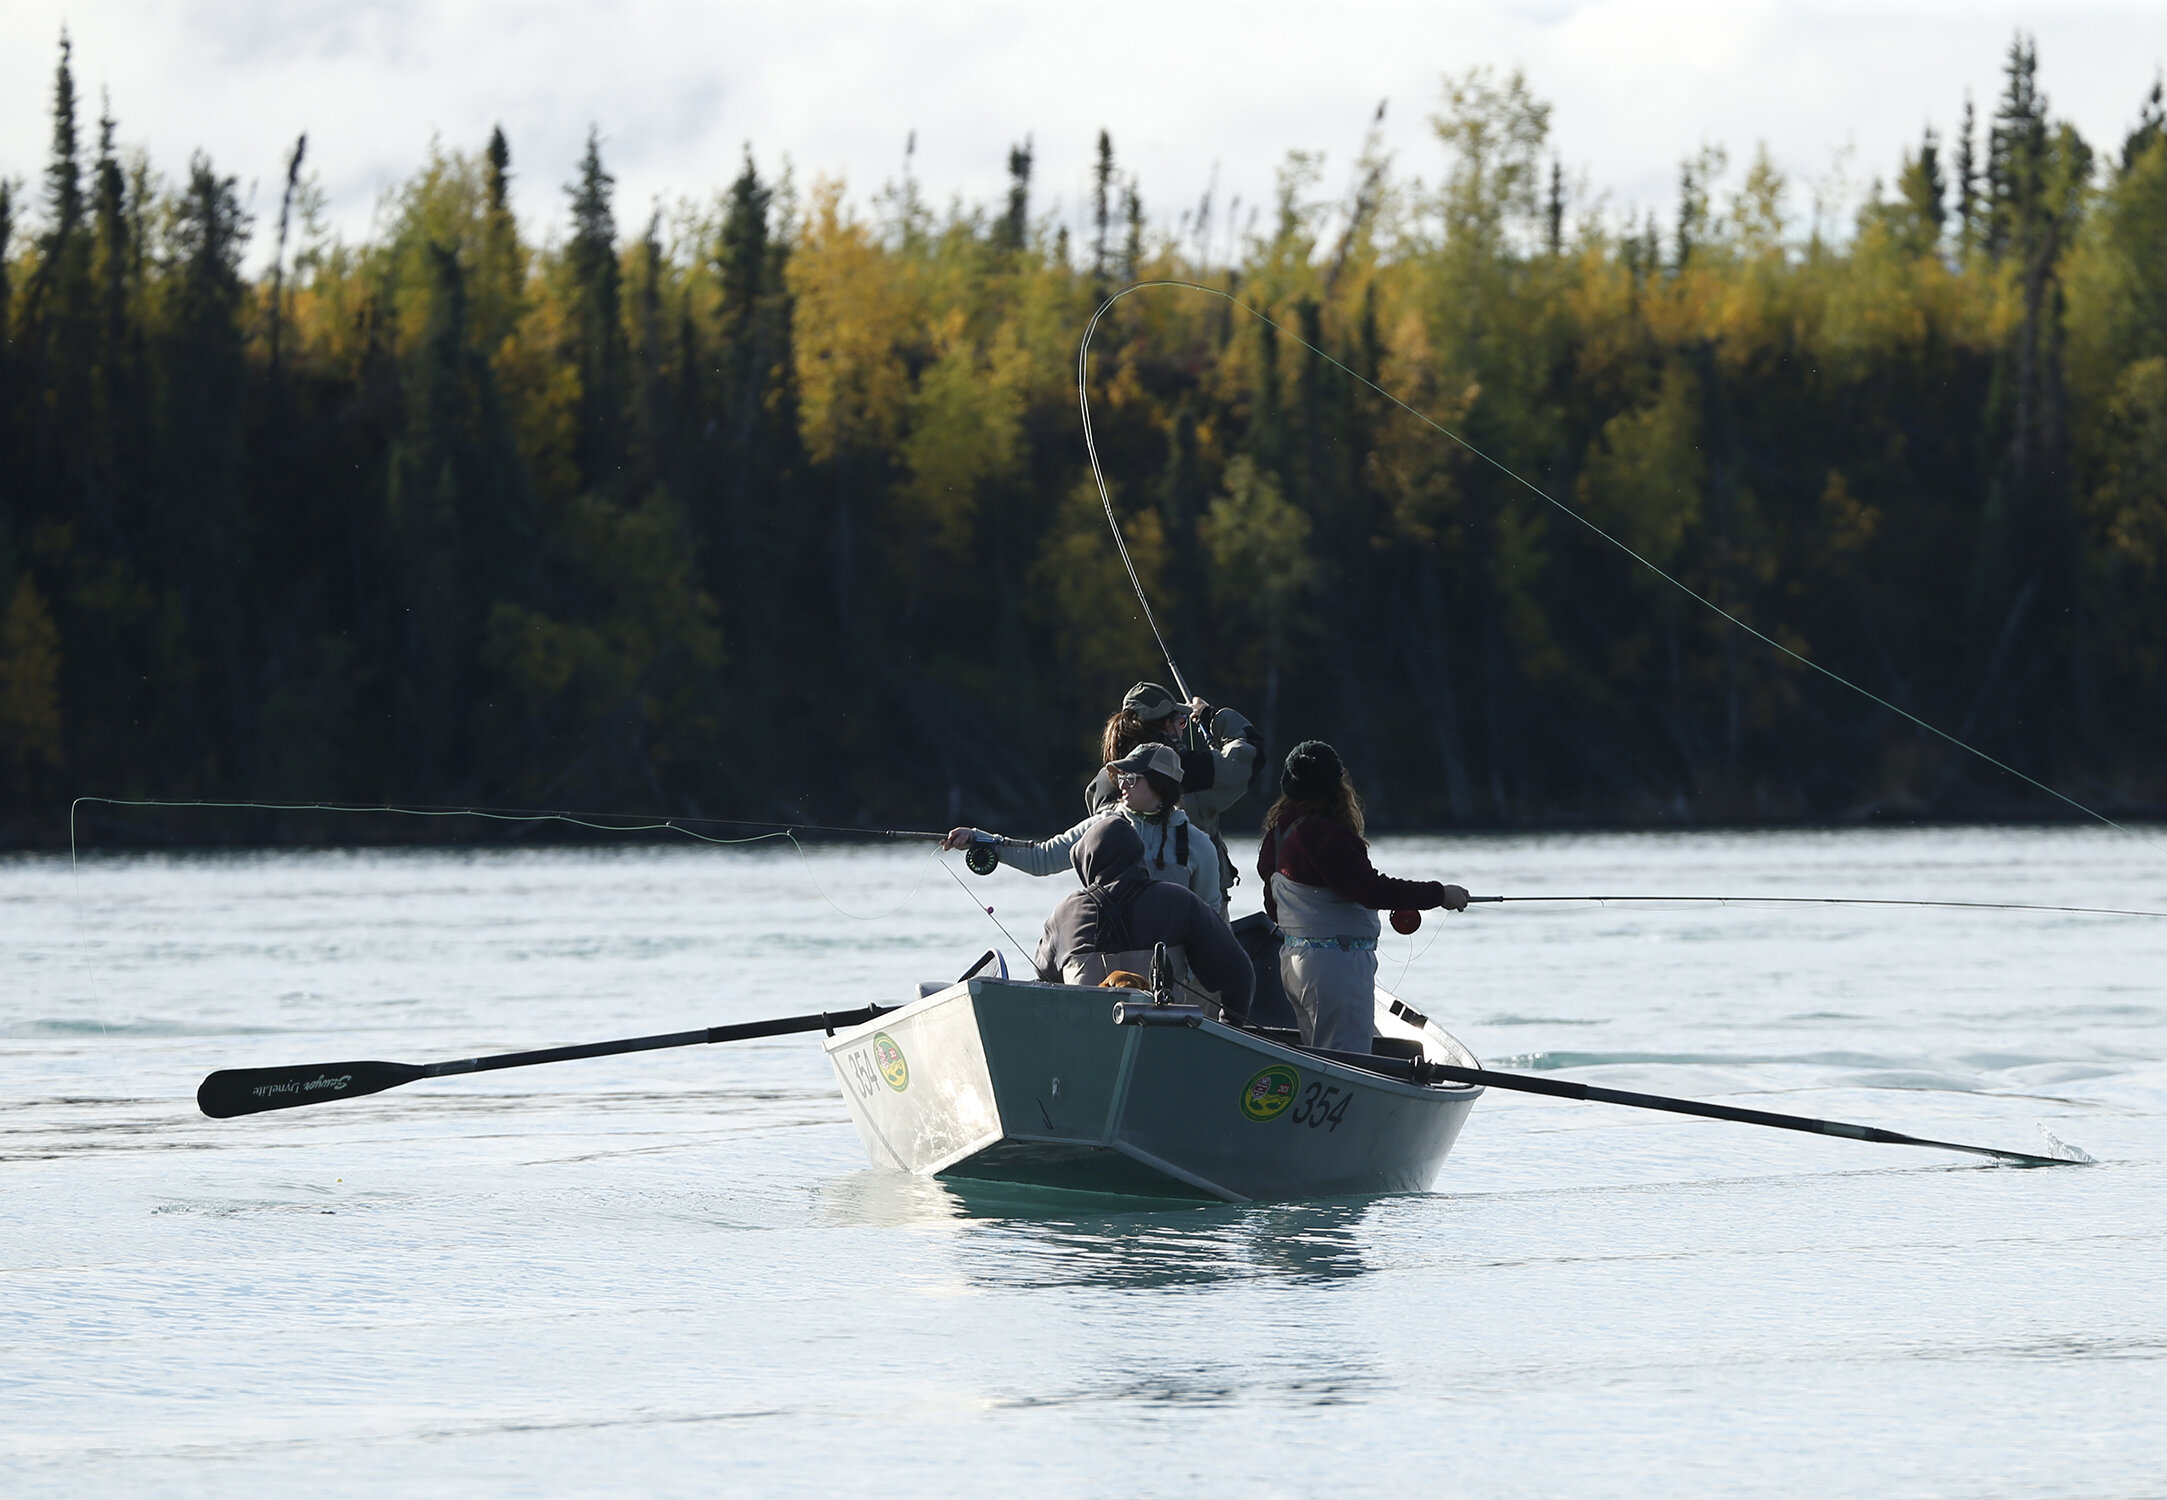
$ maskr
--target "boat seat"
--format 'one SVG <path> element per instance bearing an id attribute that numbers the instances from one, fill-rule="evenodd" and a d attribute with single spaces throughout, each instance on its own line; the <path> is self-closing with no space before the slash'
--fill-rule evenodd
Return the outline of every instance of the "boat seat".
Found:
<path id="1" fill-rule="evenodd" d="M 1412 1061 L 1421 1060 L 1425 1054 L 1424 1046 L 1419 1040 L 1406 1038 L 1380 1036 L 1373 1037 L 1371 1049 L 1373 1055 Z"/>

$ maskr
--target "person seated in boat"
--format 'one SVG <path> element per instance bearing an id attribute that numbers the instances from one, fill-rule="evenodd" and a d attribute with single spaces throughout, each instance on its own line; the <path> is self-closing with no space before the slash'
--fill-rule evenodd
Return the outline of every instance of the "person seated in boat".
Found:
<path id="1" fill-rule="evenodd" d="M 1102 736 L 1102 760 L 1109 766 L 1143 743 L 1163 743 L 1175 749 L 1183 764 L 1183 809 L 1193 827 L 1211 839 L 1219 854 L 1222 893 L 1239 881 L 1239 873 L 1218 830 L 1223 812 L 1247 792 L 1257 753 L 1254 728 L 1244 716 L 1228 707 L 1215 710 L 1200 697 L 1182 705 L 1162 684 L 1141 681 L 1130 689 L 1119 710 L 1107 720 Z M 1086 787 L 1086 810 L 1098 812 L 1118 798 L 1119 788 L 1103 768 Z"/>
<path id="2" fill-rule="evenodd" d="M 1048 918 L 1033 962 L 1041 981 L 1096 986 L 1121 970 L 1149 979 L 1156 946 L 1164 943 L 1175 999 L 1202 1004 L 1208 1016 L 1248 1015 L 1255 970 L 1222 916 L 1185 886 L 1152 878 L 1142 840 L 1128 819 L 1113 817 L 1094 820 L 1072 847 L 1069 858 L 1084 887 L 1064 897 Z"/>
<path id="3" fill-rule="evenodd" d="M 1267 912 L 1282 934 L 1280 973 L 1307 1046 L 1368 1054 L 1373 1040 L 1379 910 L 1466 909 L 1469 893 L 1460 885 L 1392 878 L 1373 868 L 1365 836 L 1362 804 L 1335 750 L 1313 739 L 1296 746 L 1286 757 L 1278 798 L 1266 816 L 1258 864 Z"/>
<path id="4" fill-rule="evenodd" d="M 1071 851 L 1091 829 L 1112 818 L 1132 824 L 1147 852 L 1146 864 L 1152 879 L 1185 885 L 1217 913 L 1223 907 L 1217 846 L 1196 832 L 1183 811 L 1179 760 L 1172 747 L 1153 742 L 1139 745 L 1105 768 L 1119 788 L 1119 799 L 1058 835 L 1039 842 L 1014 841 L 996 844 L 995 853 L 1000 862 L 1032 875 L 1046 876 L 1071 867 Z M 942 848 L 953 849 L 1000 838 L 972 827 L 959 827 L 943 837 Z"/>

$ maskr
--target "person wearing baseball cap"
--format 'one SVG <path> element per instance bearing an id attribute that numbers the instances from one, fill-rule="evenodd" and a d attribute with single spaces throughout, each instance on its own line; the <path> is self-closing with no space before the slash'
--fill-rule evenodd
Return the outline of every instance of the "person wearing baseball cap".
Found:
<path id="1" fill-rule="evenodd" d="M 1145 864 L 1152 878 L 1184 884 L 1217 913 L 1223 906 L 1217 849 L 1213 842 L 1195 831 L 1180 806 L 1183 796 L 1181 761 L 1173 748 L 1160 742 L 1141 743 L 1103 769 L 1116 787 L 1117 799 L 1064 832 L 1039 842 L 1007 841 L 993 846 L 999 862 L 1033 875 L 1046 876 L 1071 868 L 1071 850 L 1087 831 L 1108 817 L 1121 817 L 1133 824 L 1146 850 Z M 944 837 L 943 848 L 954 849 L 999 838 L 974 828 L 959 827 Z"/>
<path id="2" fill-rule="evenodd" d="M 1246 793 L 1257 753 L 1254 728 L 1244 716 L 1229 708 L 1215 710 L 1200 697 L 1184 704 L 1165 686 L 1145 680 L 1132 686 L 1102 732 L 1102 762 L 1111 765 L 1142 743 L 1157 742 L 1172 746 L 1181 760 L 1183 776 L 1183 808 L 1193 826 L 1212 841 L 1220 856 L 1222 891 L 1238 881 L 1239 875 L 1218 829 L 1222 813 Z M 1102 769 L 1086 787 L 1086 810 L 1098 811 L 1111 804 L 1119 794 L 1109 773 Z"/>
<path id="3" fill-rule="evenodd" d="M 1470 895 L 1461 885 L 1393 878 L 1376 871 L 1369 856 L 1361 802 L 1335 749 L 1323 741 L 1307 740 L 1287 755 L 1280 782 L 1280 797 L 1266 815 L 1257 869 L 1264 883 L 1266 911 L 1281 933 L 1280 973 L 1287 996 L 1296 1010 L 1305 1045 L 1368 1054 L 1373 1039 L 1380 909 L 1397 912 L 1436 908 L 1465 911 Z"/>

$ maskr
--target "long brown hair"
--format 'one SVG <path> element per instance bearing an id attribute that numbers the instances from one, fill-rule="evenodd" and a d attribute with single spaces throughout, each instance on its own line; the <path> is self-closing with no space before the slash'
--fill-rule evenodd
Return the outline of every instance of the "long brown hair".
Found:
<path id="1" fill-rule="evenodd" d="M 1133 710 L 1123 708 L 1116 711 L 1107 721 L 1102 734 L 1102 764 L 1109 764 L 1124 757 L 1139 744 L 1165 742 L 1161 733 L 1154 732 Z M 1149 722 L 1159 724 L 1163 727 L 1163 719 Z"/>
<path id="2" fill-rule="evenodd" d="M 1343 769 L 1339 785 L 1333 794 L 1318 798 L 1298 798 L 1282 795 L 1273 803 L 1264 820 L 1264 830 L 1267 835 L 1287 828 L 1300 818 L 1311 816 L 1322 817 L 1339 824 L 1366 841 L 1364 808 L 1348 774 Z"/>

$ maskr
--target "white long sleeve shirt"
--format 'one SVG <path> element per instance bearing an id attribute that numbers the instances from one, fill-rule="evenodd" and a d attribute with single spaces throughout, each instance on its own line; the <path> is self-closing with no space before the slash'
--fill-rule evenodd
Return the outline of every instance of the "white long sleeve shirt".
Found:
<path id="1" fill-rule="evenodd" d="M 1034 843 L 997 845 L 996 854 L 1001 863 L 1038 877 L 1071 869 L 1071 850 L 1089 828 L 1106 816 L 1125 816 L 1136 829 L 1145 846 L 1145 864 L 1153 879 L 1183 883 L 1215 912 L 1221 909 L 1222 891 L 1216 846 L 1202 830 L 1188 826 L 1188 818 L 1178 807 L 1165 815 L 1142 815 L 1121 803 L 1086 818 L 1061 834 Z M 1182 842 L 1187 844 L 1187 861 L 1180 859 Z"/>

